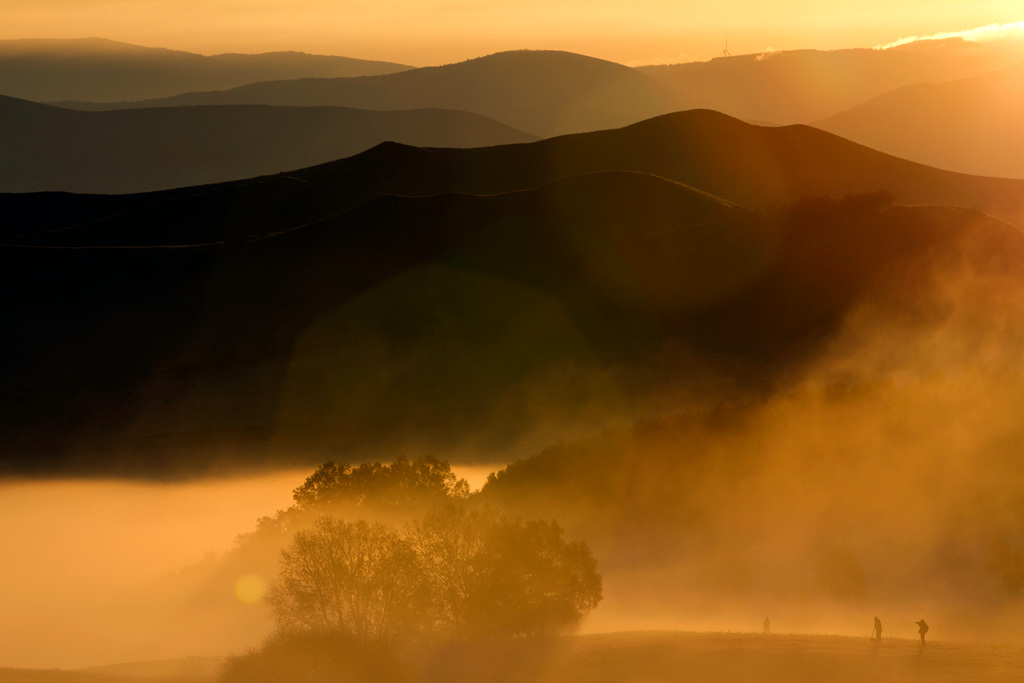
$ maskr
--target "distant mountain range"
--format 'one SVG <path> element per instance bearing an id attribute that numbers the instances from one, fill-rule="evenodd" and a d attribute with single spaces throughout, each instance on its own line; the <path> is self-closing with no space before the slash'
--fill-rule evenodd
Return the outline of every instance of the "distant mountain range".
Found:
<path id="1" fill-rule="evenodd" d="M 639 71 L 653 77 L 666 87 L 679 109 L 702 108 L 713 109 L 748 121 L 780 124 L 809 123 L 843 111 L 894 89 L 919 83 L 946 81 L 983 74 L 1010 66 L 1024 57 L 1024 45 L 1019 41 L 981 43 L 954 39 L 915 42 L 890 49 L 799 50 L 721 57 L 704 62 L 638 67 Z"/>
<path id="2" fill-rule="evenodd" d="M 0 140 L 0 175 L 7 177 L 0 190 L 21 191 L 48 189 L 107 192 L 139 191 L 238 178 L 307 165 L 355 153 L 385 139 L 421 146 L 484 145 L 620 127 L 661 114 L 697 108 L 711 109 L 752 122 L 770 124 L 810 123 L 894 155 L 961 172 L 1012 177 L 1024 175 L 1014 151 L 1024 131 L 1019 120 L 1021 41 L 972 42 L 958 39 L 920 41 L 888 49 L 802 50 L 723 57 L 703 62 L 633 68 L 569 52 L 524 50 L 499 53 L 454 64 L 424 68 L 294 53 L 204 56 L 95 39 L 0 41 L 0 96 L 43 101 L 70 109 L 93 110 L 172 108 L 172 112 L 120 119 L 111 134 L 99 118 L 80 118 L 63 133 L 43 126 L 56 118 L 41 115 L 35 124 L 24 115 Z M 281 123 L 256 123 L 251 108 L 234 134 L 222 135 L 230 115 L 186 109 L 201 105 L 265 105 L 277 107 L 334 107 L 380 111 L 439 109 L 473 113 L 523 132 L 525 137 L 483 134 L 483 123 L 467 124 L 464 114 L 445 122 L 438 112 L 418 130 L 411 120 L 371 123 L 369 114 L 334 117 L 332 125 L 321 119 L 289 126 L 310 114 L 262 114 Z M 98 139 L 106 141 L 111 158 L 95 162 Z M 136 178 L 125 178 L 123 161 L 146 169 Z M 137 163 L 153 153 L 152 163 Z M 8 118 L 12 103 L 2 105 Z M 162 139 L 146 140 L 147 132 Z"/>
<path id="3" fill-rule="evenodd" d="M 257 54 L 224 54 L 208 56 L 160 48 L 149 48 L 98 38 L 69 39 L 0 40 L 0 94 L 40 102 L 64 100 L 117 101 L 164 97 L 185 92 L 231 88 L 257 81 L 311 77 L 347 77 L 390 73 L 411 68 L 405 65 L 332 56 L 311 55 L 297 52 L 284 52 Z"/>
<path id="4" fill-rule="evenodd" d="M 817 122 L 816 126 L 889 153 L 938 167 L 992 176 L 1024 178 L 1024 83 L 1024 61 L 1008 68 L 968 78 L 937 83 L 922 83 L 906 86 L 881 95 L 849 110 Z"/>
<path id="5" fill-rule="evenodd" d="M 261 104 L 285 106 L 339 106 L 386 110 L 428 107 L 472 111 L 541 137 L 621 126 L 674 110 L 674 102 L 652 78 L 620 64 L 567 52 L 526 50 L 499 53 L 463 62 L 372 77 L 299 79 L 262 82 L 222 91 L 189 93 L 166 98 L 88 107 L 105 108 L 211 105 L 215 104 Z M 86 104 L 62 103 L 86 108 Z"/>
<path id="6" fill-rule="evenodd" d="M 437 107 L 473 111 L 543 136 L 628 124 L 670 110 L 709 108 L 749 121 L 779 124 L 808 123 L 839 113 L 889 91 L 917 83 L 950 81 L 1003 69 L 1021 60 L 1024 49 L 1015 41 L 981 43 L 950 39 L 913 43 L 889 49 L 801 50 L 731 56 L 682 64 L 643 66 L 632 69 L 602 60 L 556 51 L 513 51 L 442 66 L 411 69 L 402 78 L 335 80 L 340 77 L 369 75 L 373 73 L 281 75 L 217 87 L 180 88 L 157 101 L 141 91 L 113 102 L 108 98 L 37 98 L 81 101 L 57 103 L 78 108 L 113 108 L 175 104 L 228 104 L 328 105 L 378 109 Z M 305 83 L 255 83 L 259 80 L 290 80 L 299 78 L 313 78 Z M 564 103 L 568 105 L 562 121 L 555 120 Z M 628 71 L 637 71 L 646 78 L 630 78 Z M 225 90 L 229 92 L 199 93 L 195 90 Z M 505 120 L 507 114 L 520 118 Z"/>
<path id="7" fill-rule="evenodd" d="M 148 109 L 96 112 L 73 111 L 0 96 L 0 192 L 61 191 L 96 193 L 129 193 L 219 182 L 300 168 L 356 154 L 387 140 L 420 146 L 469 147 L 532 141 L 536 138 L 476 114 L 447 110 L 427 109 L 379 112 L 337 107 L 281 107 L 241 105 Z"/>
<path id="8" fill-rule="evenodd" d="M 499 453 L 538 433 L 641 409 L 650 397 L 671 389 L 705 402 L 738 390 L 755 393 L 784 380 L 817 354 L 850 309 L 867 298 L 915 315 L 928 315 L 926 272 L 953 257 L 1004 276 L 1023 255 L 1020 231 L 979 212 L 1021 220 L 1024 183 L 955 175 L 889 157 L 808 127 L 760 128 L 709 111 L 673 114 L 621 129 L 483 149 L 421 149 L 386 143 L 356 157 L 284 175 L 166 192 L 123 196 L 20 194 L 0 196 L 0 213 L 20 217 L 3 225 L 0 277 L 9 296 L 1 309 L 9 328 L 0 362 L 4 470 L 186 474 L 207 467 L 252 465 L 276 452 L 314 460 L 341 449 L 354 454 L 410 446 Z M 800 197 L 890 191 L 907 203 L 959 204 L 969 208 L 894 206 L 879 193 L 848 200 Z"/>

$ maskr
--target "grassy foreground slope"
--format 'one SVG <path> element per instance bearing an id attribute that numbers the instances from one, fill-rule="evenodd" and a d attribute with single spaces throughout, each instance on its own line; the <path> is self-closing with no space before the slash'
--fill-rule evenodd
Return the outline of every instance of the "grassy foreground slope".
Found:
<path id="1" fill-rule="evenodd" d="M 1018 649 L 932 643 L 920 657 L 916 641 L 890 639 L 875 652 L 867 638 L 806 635 L 786 635 L 716 634 L 667 632 L 604 634 L 573 638 L 563 649 L 555 650 L 550 664 L 535 677 L 509 680 L 546 682 L 641 681 L 689 681 L 695 683 L 725 683 L 755 681 L 770 683 L 828 683 L 869 681 L 883 683 L 912 680 L 933 682 L 1004 681 L 1019 680 L 1024 673 L 1024 653 Z"/>
<path id="2" fill-rule="evenodd" d="M 1024 675 L 1024 651 L 1019 648 L 933 642 L 921 654 L 915 640 L 888 639 L 875 651 L 868 639 L 822 635 L 763 635 L 728 633 L 633 632 L 456 646 L 404 653 L 406 681 L 466 683 L 495 680 L 510 683 L 568 683 L 684 681 L 695 683 L 745 683 L 752 680 L 767 683 L 892 683 L 914 681 L 933 683 L 999 683 L 1021 680 Z M 119 671 L 109 668 L 78 671 L 0 669 L 0 683 L 208 683 L 217 679 L 206 670 L 189 676 L 168 677 L 157 671 Z"/>
<path id="3" fill-rule="evenodd" d="M 224 659 L 217 657 L 186 657 L 177 659 L 132 662 L 70 670 L 60 669 L 34 669 L 0 668 L 0 682 L 6 683 L 208 683 L 217 680 Z"/>

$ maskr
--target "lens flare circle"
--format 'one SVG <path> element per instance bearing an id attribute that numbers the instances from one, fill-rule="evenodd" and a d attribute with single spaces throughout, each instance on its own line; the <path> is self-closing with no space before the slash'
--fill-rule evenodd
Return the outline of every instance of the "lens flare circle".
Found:
<path id="1" fill-rule="evenodd" d="M 266 593 L 266 583 L 262 577 L 256 574 L 242 574 L 236 581 L 234 585 L 234 594 L 239 601 L 245 604 L 254 604 L 260 601 Z"/>

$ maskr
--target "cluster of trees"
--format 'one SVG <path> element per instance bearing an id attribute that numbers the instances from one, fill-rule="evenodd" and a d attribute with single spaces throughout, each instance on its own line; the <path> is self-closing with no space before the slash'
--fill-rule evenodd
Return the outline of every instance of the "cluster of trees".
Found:
<path id="1" fill-rule="evenodd" d="M 436 503 L 444 500 L 469 498 L 469 483 L 453 474 L 448 463 L 433 456 L 424 456 L 412 461 L 400 456 L 392 463 L 367 462 L 355 467 L 345 463 L 328 462 L 321 466 L 299 487 L 292 491 L 296 509 L 305 510 L 331 505 L 390 507 L 396 508 Z"/>
<path id="2" fill-rule="evenodd" d="M 440 505 L 464 501 L 470 496 L 468 483 L 454 474 L 448 463 L 433 456 L 425 456 L 410 460 L 401 455 L 391 463 L 369 462 L 356 466 L 329 461 L 317 468 L 292 494 L 294 503 L 288 508 L 258 520 L 254 531 L 239 535 L 234 552 L 238 560 L 262 566 L 267 558 L 256 560 L 254 555 L 265 555 L 269 549 L 269 565 L 276 566 L 278 552 L 296 531 L 309 527 L 316 517 L 327 515 L 347 516 L 357 514 L 364 516 L 383 516 L 401 519 L 413 518 Z M 258 571 L 258 566 L 250 566 L 246 571 Z"/>
<path id="3" fill-rule="evenodd" d="M 351 522 L 328 516 L 318 518 L 312 528 L 297 532 L 289 548 L 283 552 L 281 574 L 268 596 L 280 633 L 336 632 L 363 641 L 377 641 L 409 635 L 429 635 L 445 637 L 515 637 L 554 632 L 574 626 L 601 601 L 602 586 L 594 558 L 584 543 L 564 541 L 561 528 L 554 522 L 511 520 L 489 510 L 470 510 L 462 505 L 449 504 L 402 528 L 362 520 Z"/>
<path id="4" fill-rule="evenodd" d="M 220 678 L 225 683 L 276 683 L 283 680 L 388 681 L 422 680 L 410 670 L 411 661 L 448 661 L 431 653 L 460 647 L 458 661 L 475 656 L 484 639 L 488 644 L 522 644 L 520 637 L 554 633 L 576 626 L 602 599 L 602 580 L 588 546 L 566 540 L 557 522 L 515 520 L 475 503 L 466 482 L 456 477 L 446 462 L 430 457 L 354 466 L 327 462 L 293 491 L 293 505 L 259 521 L 256 531 L 242 536 L 220 572 L 226 580 L 246 572 L 278 577 L 266 596 L 278 628 L 261 646 L 228 660 Z M 444 681 L 450 678 L 444 667 L 427 678 Z M 423 656 L 409 655 L 409 645 Z"/>
<path id="5" fill-rule="evenodd" d="M 399 523 L 415 519 L 438 506 L 466 501 L 469 497 L 469 485 L 452 472 L 449 463 L 432 456 L 424 456 L 411 460 L 400 456 L 390 463 L 371 462 L 353 466 L 347 463 L 328 462 L 320 466 L 292 492 L 293 504 L 273 515 L 258 519 L 254 530 L 238 535 L 233 549 L 216 563 L 204 581 L 204 598 L 211 602 L 221 599 L 233 601 L 233 585 L 241 574 L 254 574 L 269 578 L 278 574 L 280 551 L 289 545 L 297 532 L 311 528 L 318 516 L 329 515 L 351 518 L 387 519 Z"/>

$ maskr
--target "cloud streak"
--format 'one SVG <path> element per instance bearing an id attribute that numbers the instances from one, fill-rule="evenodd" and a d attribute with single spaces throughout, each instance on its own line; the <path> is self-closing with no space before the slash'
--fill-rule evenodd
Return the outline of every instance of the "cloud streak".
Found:
<path id="1" fill-rule="evenodd" d="M 878 45 L 874 48 L 884 50 L 916 42 L 957 38 L 971 42 L 984 42 L 1016 38 L 1024 38 L 1024 20 L 1018 22 L 1003 24 L 992 24 L 972 29 L 954 32 L 942 32 L 926 36 L 907 36 L 884 45 Z"/>

